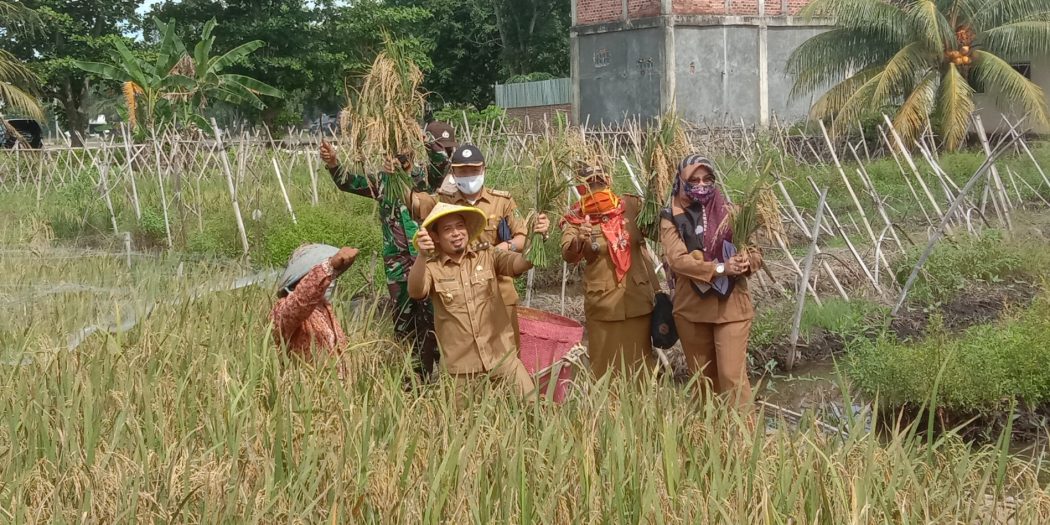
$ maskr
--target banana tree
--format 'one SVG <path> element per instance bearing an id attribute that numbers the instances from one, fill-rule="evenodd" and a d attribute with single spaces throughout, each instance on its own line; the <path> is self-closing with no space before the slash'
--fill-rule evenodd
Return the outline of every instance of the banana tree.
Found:
<path id="1" fill-rule="evenodd" d="M 0 119 L 3 119 L 3 112 L 11 112 L 22 113 L 38 120 L 43 120 L 43 111 L 34 93 L 38 83 L 39 79 L 29 68 L 10 52 L 0 49 Z M 11 24 L 19 23 L 31 26 L 37 23 L 36 13 L 17 3 L 0 1 L 0 18 Z"/>
<path id="2" fill-rule="evenodd" d="M 203 129 L 207 129 L 207 123 L 200 113 L 211 101 L 216 100 L 239 106 L 250 106 L 260 110 L 266 107 L 260 96 L 279 98 L 283 97 L 282 91 L 256 79 L 243 75 L 223 72 L 229 67 L 237 64 L 259 49 L 265 46 L 265 42 L 258 40 L 247 42 L 219 56 L 212 56 L 215 38 L 212 34 L 217 24 L 214 18 L 205 24 L 201 39 L 194 47 L 191 55 L 182 47 L 183 58 L 180 73 L 193 79 L 193 84 L 189 96 L 193 107 L 196 111 L 190 115 Z M 154 20 L 161 32 L 166 32 L 170 26 L 158 20 Z"/>
<path id="3" fill-rule="evenodd" d="M 105 79 L 122 83 L 128 114 L 128 123 L 138 132 L 153 130 L 160 124 L 164 124 L 171 112 L 171 104 L 188 98 L 195 84 L 191 78 L 177 74 L 173 70 L 182 57 L 182 45 L 174 32 L 174 25 L 169 25 L 163 32 L 156 58 L 150 63 L 136 55 L 120 40 L 114 41 L 113 64 L 79 61 L 74 64 L 81 69 Z"/>
<path id="4" fill-rule="evenodd" d="M 1010 62 L 1050 54 L 1050 0 L 814 0 L 803 10 L 804 15 L 833 19 L 837 27 L 807 40 L 789 57 L 788 70 L 795 77 L 793 95 L 806 94 L 831 86 L 812 108 L 811 118 L 833 118 L 833 128 L 842 129 L 868 114 L 887 111 L 895 114 L 894 125 L 909 145 L 930 125 L 941 137 L 946 148 L 955 150 L 966 137 L 978 87 L 998 95 L 1000 105 L 1009 105 L 1029 114 L 1031 124 L 1050 125 L 1045 91 L 1012 67 Z"/>
<path id="5" fill-rule="evenodd" d="M 215 39 L 212 33 L 216 25 L 214 18 L 206 24 L 201 41 L 196 44 L 192 56 L 174 30 L 174 23 L 165 23 L 155 19 L 155 23 L 162 37 L 154 63 L 149 63 L 131 53 L 122 42 L 115 42 L 114 64 L 78 62 L 78 67 L 106 79 L 122 82 L 129 116 L 129 121 L 135 129 L 150 130 L 171 120 L 191 122 L 204 131 L 211 128 L 202 113 L 210 100 L 218 100 L 236 105 L 250 105 L 258 109 L 266 107 L 260 96 L 281 97 L 282 93 L 274 87 L 247 76 L 223 72 L 227 67 L 238 62 L 265 45 L 260 39 L 243 44 L 220 56 L 212 57 L 211 52 Z"/>

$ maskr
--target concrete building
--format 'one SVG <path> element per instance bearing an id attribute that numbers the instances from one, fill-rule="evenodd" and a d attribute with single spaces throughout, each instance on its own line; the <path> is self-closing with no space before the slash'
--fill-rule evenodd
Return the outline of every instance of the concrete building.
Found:
<path id="1" fill-rule="evenodd" d="M 803 41 L 829 28 L 829 22 L 805 20 L 796 16 L 810 0 L 573 0 L 573 26 L 570 38 L 574 116 L 581 122 L 617 122 L 626 117 L 652 118 L 674 105 L 686 120 L 767 125 L 775 115 L 782 122 L 804 119 L 816 96 L 789 99 L 792 82 L 785 70 L 787 58 Z"/>

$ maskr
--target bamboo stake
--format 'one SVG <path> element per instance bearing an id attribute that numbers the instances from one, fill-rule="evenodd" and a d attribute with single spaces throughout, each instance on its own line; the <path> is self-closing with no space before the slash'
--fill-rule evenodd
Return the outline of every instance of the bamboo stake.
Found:
<path id="1" fill-rule="evenodd" d="M 212 126 L 215 133 L 216 147 L 218 148 L 222 166 L 226 176 L 227 184 L 231 199 L 233 209 L 241 240 L 244 255 L 247 256 L 249 252 L 249 245 L 239 205 L 237 191 L 234 185 L 233 173 L 230 167 L 229 160 L 224 147 L 221 132 L 217 124 L 216 120 L 212 117 Z"/>
<path id="2" fill-rule="evenodd" d="M 319 205 L 318 188 L 317 175 L 315 167 L 313 163 L 313 152 L 308 152 L 306 156 L 311 179 L 311 204 L 315 207 Z"/>
<path id="3" fill-rule="evenodd" d="M 866 213 L 857 196 L 852 185 L 843 169 L 835 148 L 829 136 L 826 128 L 822 120 L 818 120 L 822 133 L 827 144 L 834 164 L 839 173 L 860 216 L 864 229 L 867 233 L 873 245 L 878 245 L 877 239 Z M 883 257 L 882 261 L 884 265 L 889 266 L 888 261 Z M 855 151 L 852 145 L 848 146 Z"/>
<path id="4" fill-rule="evenodd" d="M 792 325 L 792 330 L 790 339 L 791 347 L 787 357 L 786 367 L 789 372 L 794 369 L 795 357 L 800 330 L 801 319 L 804 310 L 806 295 L 806 290 L 812 268 L 813 261 L 816 255 L 821 223 L 826 203 L 827 189 L 819 190 L 819 196 L 815 222 L 811 231 L 811 241 L 808 254 L 805 260 L 795 299 L 797 303 Z"/>
<path id="5" fill-rule="evenodd" d="M 825 201 L 824 206 L 836 229 L 845 242 L 847 247 L 875 290 L 881 294 L 883 293 L 878 281 L 864 262 L 862 257 L 857 249 L 850 239 L 847 233 L 829 206 Z M 806 177 L 816 191 L 820 191 L 812 177 Z"/>
<path id="6" fill-rule="evenodd" d="M 935 213 L 939 216 L 943 215 L 942 210 L 921 175 L 915 164 L 913 159 L 896 130 L 888 116 L 884 113 L 883 116 L 890 132 L 896 142 L 901 154 L 905 159 L 908 165 L 926 196 L 931 204 Z"/>
<path id="7" fill-rule="evenodd" d="M 130 182 L 132 193 L 132 198 L 137 220 L 141 221 L 142 215 L 133 166 L 133 162 L 131 140 L 131 136 L 127 129 L 127 125 L 121 124 L 121 130 L 124 141 L 124 147 L 126 154 L 126 169 Z"/>
<path id="8" fill-rule="evenodd" d="M 994 161 L 990 167 L 991 178 L 999 195 L 1000 201 L 1003 206 L 1002 211 L 1006 226 L 1008 230 L 1013 230 L 1013 225 L 1010 215 L 1010 209 L 1011 205 L 1008 195 L 1000 177 Z M 974 123 L 983 148 L 987 157 L 991 158 L 991 147 L 984 128 L 983 123 L 979 115 L 973 115 Z"/>
<path id="9" fill-rule="evenodd" d="M 297 224 L 297 220 L 286 188 L 276 156 L 271 157 L 272 162 L 286 206 L 291 217 L 293 224 Z"/>
<path id="10" fill-rule="evenodd" d="M 1024 139 L 1016 129 L 1020 122 L 1016 126 L 1008 120 L 1006 122 L 1009 127 L 1010 125 L 1010 133 L 1016 136 L 1018 144 L 1035 166 L 1037 171 L 1040 175 L 1045 185 L 1050 189 L 1050 181 L 1043 169 L 1032 153 Z M 1041 191 L 1042 184 L 1039 187 Z"/>
<path id="11" fill-rule="evenodd" d="M 859 178 L 867 191 L 886 227 L 888 227 L 891 236 L 901 253 L 905 250 L 893 227 L 893 224 L 885 208 L 883 200 L 876 190 L 863 164 L 860 160 L 857 150 L 851 146 L 851 152 L 858 165 L 856 171 Z"/>
<path id="12" fill-rule="evenodd" d="M 168 206 L 162 174 L 161 163 L 161 151 L 160 144 L 154 132 L 152 141 L 155 153 L 155 159 L 156 173 L 161 202 L 164 221 L 167 244 L 169 249 L 173 248 L 173 243 L 170 224 Z M 169 162 L 169 170 L 171 165 Z"/>
<path id="13" fill-rule="evenodd" d="M 912 287 L 917 279 L 919 273 L 935 247 L 945 233 L 950 214 L 955 212 L 962 203 L 964 198 L 973 188 L 979 180 L 989 169 L 998 157 L 1003 154 L 1016 139 L 1016 135 L 1001 141 L 961 190 L 959 194 L 951 204 L 947 213 L 942 216 L 941 223 L 933 232 L 924 250 L 905 283 L 897 302 L 890 315 L 895 317 L 903 306 Z"/>

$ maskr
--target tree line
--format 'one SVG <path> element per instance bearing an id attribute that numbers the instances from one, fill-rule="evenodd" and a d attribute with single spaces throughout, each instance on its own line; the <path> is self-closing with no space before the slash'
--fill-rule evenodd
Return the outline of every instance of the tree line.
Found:
<path id="1" fill-rule="evenodd" d="M 264 123 L 277 128 L 300 123 L 323 113 L 332 114 L 345 104 L 347 90 L 376 55 L 386 33 L 401 42 L 424 71 L 434 108 L 469 106 L 482 109 L 493 102 L 493 84 L 518 79 L 558 77 L 569 73 L 568 36 L 571 17 L 569 0 L 261 0 L 166 0 L 148 4 L 138 0 L 28 0 L 0 2 L 0 116 L 39 116 L 41 108 L 48 111 L 65 130 L 86 132 L 90 118 L 102 114 L 128 121 L 135 118 L 144 103 L 152 106 L 141 118 L 194 119 L 215 117 L 224 122 Z M 139 102 L 129 115 L 128 100 Z"/>

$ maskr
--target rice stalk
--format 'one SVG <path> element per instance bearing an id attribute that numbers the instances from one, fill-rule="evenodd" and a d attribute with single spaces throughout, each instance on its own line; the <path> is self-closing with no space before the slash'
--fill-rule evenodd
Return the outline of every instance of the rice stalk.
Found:
<path id="1" fill-rule="evenodd" d="M 645 200 L 638 216 L 637 223 L 642 232 L 651 238 L 656 238 L 660 211 L 668 198 L 676 176 L 676 166 L 690 151 L 690 145 L 681 120 L 673 109 L 661 117 L 655 126 L 648 129 L 643 137 L 644 143 L 641 162 L 644 174 L 646 191 Z"/>
<path id="2" fill-rule="evenodd" d="M 741 252 L 754 247 L 757 235 L 763 233 L 770 239 L 783 232 L 783 224 L 779 202 L 772 188 L 773 184 L 771 173 L 771 160 L 759 175 L 753 177 L 746 183 L 742 198 L 729 207 L 727 216 L 719 226 L 721 232 L 731 228 L 734 243 Z"/>
<path id="3" fill-rule="evenodd" d="M 377 183 L 388 201 L 404 202 L 412 188 L 412 177 L 397 160 L 399 156 L 408 159 L 425 158 L 421 125 L 426 103 L 426 94 L 422 91 L 423 73 L 405 52 L 404 44 L 394 40 L 387 33 L 384 37 L 384 48 L 376 57 L 367 73 L 363 76 L 358 89 L 348 88 L 348 103 L 341 115 L 341 125 L 347 145 L 348 162 L 352 173 L 384 173 Z M 387 164 L 393 164 L 392 170 Z"/>
<path id="4" fill-rule="evenodd" d="M 585 155 L 587 150 L 586 143 L 578 131 L 567 128 L 562 128 L 553 134 L 544 137 L 536 143 L 531 156 L 536 160 L 531 170 L 534 191 L 533 215 L 543 214 L 552 215 L 563 206 L 562 201 L 565 197 L 571 180 L 574 163 Z M 536 266 L 542 268 L 547 267 L 552 260 L 546 242 L 548 236 L 533 233 L 526 258 Z"/>

